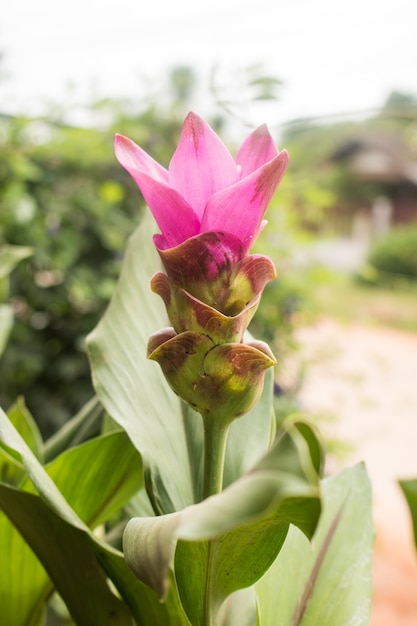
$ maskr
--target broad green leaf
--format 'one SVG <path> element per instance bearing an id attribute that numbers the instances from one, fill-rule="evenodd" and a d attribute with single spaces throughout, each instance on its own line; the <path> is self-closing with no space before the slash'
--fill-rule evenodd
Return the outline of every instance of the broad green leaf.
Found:
<path id="1" fill-rule="evenodd" d="M 36 495 L 24 492 L 5 485 L 0 485 L 0 504 L 12 523 L 25 538 L 38 557 L 53 580 L 56 588 L 63 598 L 73 618 L 79 626 L 86 626 L 111 623 L 132 626 L 132 618 L 126 607 L 110 590 L 96 560 L 92 544 L 85 532 L 69 524 L 56 514 Z"/>
<path id="2" fill-rule="evenodd" d="M 115 433 L 108 436 L 87 442 L 81 446 L 71 449 L 54 460 L 46 469 L 79 516 L 90 525 L 97 525 L 118 510 L 142 483 L 141 463 L 140 456 L 127 437 L 125 433 Z M 1 589 L 5 597 L 1 603 L 2 609 L 8 616 L 8 624 L 19 626 L 27 621 L 40 608 L 52 590 L 52 584 L 48 576 L 36 557 L 7 519 L 2 516 L 0 527 L 0 541 L 3 546 L 2 553 L 3 559 Z M 50 565 L 55 583 L 59 584 L 62 578 L 63 561 L 55 560 Z M 33 535 L 25 537 L 31 545 L 39 528 L 37 526 L 25 529 Z M 45 555 L 40 551 L 41 545 L 36 544 L 36 550 L 45 566 Z M 21 489 L 33 490 L 32 482 L 26 480 Z M 16 571 L 16 562 L 25 574 L 22 578 Z M 78 562 L 83 564 L 83 556 L 78 553 Z M 59 549 L 51 547 L 58 558 Z M 34 519 L 37 510 L 33 510 L 30 519 Z M 82 590 L 77 592 L 80 597 L 87 592 Z M 61 551 L 60 556 L 66 560 L 67 555 Z M 38 524 L 44 525 L 44 520 L 38 520 Z M 20 588 L 15 582 L 21 579 Z M 68 540 L 72 539 L 69 531 Z M 42 536 L 38 541 L 42 544 Z"/>
<path id="3" fill-rule="evenodd" d="M 90 595 L 90 584 L 85 588 L 86 580 L 78 575 L 77 567 L 88 571 L 90 576 L 95 572 L 100 579 L 102 577 L 91 557 L 91 546 L 99 564 L 114 583 L 128 606 L 138 626 L 147 626 L 151 624 L 169 626 L 187 626 L 188 622 L 180 605 L 176 594 L 171 594 L 167 602 L 162 604 L 158 600 L 155 592 L 138 580 L 127 566 L 122 554 L 89 537 L 90 545 L 87 549 L 78 534 L 74 535 L 73 530 L 64 523 L 62 544 L 56 546 L 45 537 L 43 527 L 46 521 L 41 517 L 37 517 L 39 524 L 27 526 L 25 536 L 36 545 L 40 543 L 39 556 L 46 545 L 48 552 L 49 566 L 60 570 L 74 566 L 72 587 L 77 580 L 80 587 L 74 590 L 75 600 L 81 611 L 85 600 L 84 592 L 98 621 L 90 622 L 99 626 L 110 622 L 100 620 L 103 616 L 99 611 L 95 611 L 94 602 L 101 604 L 102 589 L 97 585 L 97 598 Z M 42 617 L 45 601 L 52 590 L 52 583 L 32 551 L 6 517 L 0 513 L 0 534 L 2 546 L 3 540 L 16 543 L 9 552 L 15 556 L 12 560 L 12 568 L 0 568 L 0 604 L 2 611 L 0 618 L 7 620 L 3 623 L 8 626 L 38 626 L 38 616 Z M 30 516 L 35 515 L 37 509 L 30 504 Z M 48 509 L 42 509 L 49 517 L 53 516 Z M 23 498 L 32 494 L 20 492 Z M 2 552 L 2 563 L 8 555 Z M 59 519 L 54 519 L 56 524 L 60 524 Z M 69 556 L 67 549 L 73 549 Z M 2 493 L 0 484 L 0 503 Z M 40 531 L 41 537 L 35 537 Z M 77 565 L 76 556 L 80 559 Z M 15 506 L 13 499 L 10 503 Z M 62 595 L 66 596 L 67 590 Z"/>
<path id="4" fill-rule="evenodd" d="M 20 456 L 15 453 L 15 451 L 7 447 L 0 440 L 0 481 L 15 486 L 19 485 L 25 476 L 26 472 L 23 464 L 20 459 Z"/>
<path id="5" fill-rule="evenodd" d="M 82 529 L 86 526 L 76 515 L 55 484 L 19 433 L 14 427 L 4 412 L 0 408 L 0 440 L 1 444 L 14 452 L 16 458 L 20 460 L 24 466 L 27 474 L 31 481 L 47 504 L 60 515 L 65 519 Z"/>
<path id="6" fill-rule="evenodd" d="M 13 326 L 14 316 L 13 310 L 10 305 L 6 304 L 1 304 L 0 307 L 0 356 L 4 352 L 11 330 Z"/>
<path id="7" fill-rule="evenodd" d="M 128 606 L 138 626 L 147 626 L 152 623 L 170 626 L 185 626 L 187 622 L 176 595 L 172 594 L 165 606 L 159 603 L 154 592 L 138 581 L 126 564 L 122 554 L 99 540 L 80 519 L 2 411 L 0 409 L 0 439 L 19 455 L 34 485 L 41 495 L 42 499 L 34 494 L 14 489 L 7 485 L 2 485 L 0 503 L 22 533 L 27 543 L 35 550 L 38 557 L 45 560 L 50 576 L 68 606 L 77 605 L 80 612 L 85 604 L 94 606 L 94 602 L 100 602 L 100 598 L 94 599 L 90 592 L 92 586 L 99 596 L 107 590 L 102 585 L 104 571 L 111 579 Z M 23 589 L 32 595 L 30 599 L 33 611 L 38 610 L 50 589 L 43 569 L 22 539 L 9 559 L 2 549 L 3 563 L 16 562 L 27 572 L 30 584 Z M 10 606 L 2 605 L 3 614 L 13 613 L 20 598 L 5 593 L 5 599 L 9 598 Z M 87 585 L 84 579 L 76 574 L 77 564 L 88 569 L 91 577 L 98 580 L 91 580 Z M 60 538 L 54 549 L 44 528 L 48 525 L 56 530 L 56 537 Z M 73 570 L 74 576 L 69 587 L 65 585 L 67 564 Z M 4 540 L 11 533 L 20 539 L 15 530 L 9 524 Z M 67 460 L 74 462 L 76 449 L 68 452 Z M 7 626 L 22 626 L 25 621 L 7 622 Z M 109 622 L 100 620 L 87 623 L 101 625 Z M 84 444 L 89 452 L 93 452 L 88 443 Z M 108 596 L 109 604 L 113 603 L 113 596 Z M 48 469 L 63 460 L 59 458 Z M 28 625 L 35 626 L 36 622 L 27 621 Z M 119 614 L 123 617 L 125 613 L 124 607 Z M 89 454 L 90 464 L 95 461 Z M 97 562 L 92 561 L 92 551 Z M 3 581 L 7 577 L 3 570 Z M 105 506 L 102 511 L 110 510 Z M 3 535 L 0 539 L 3 546 Z M 88 606 L 85 614 L 89 614 Z"/>
<path id="8" fill-rule="evenodd" d="M 180 605 L 176 594 L 171 594 L 166 603 L 160 603 L 155 592 L 138 580 L 127 566 L 121 553 L 112 549 L 92 536 L 74 528 L 56 515 L 35 495 L 12 489 L 0 484 L 0 505 L 10 506 L 16 525 L 36 552 L 55 581 L 55 573 L 59 571 L 58 582 L 66 588 L 57 586 L 75 618 L 80 613 L 96 620 L 85 622 L 78 618 L 77 624 L 115 624 L 124 622 L 108 620 L 106 606 L 112 608 L 114 600 L 107 587 L 103 585 L 103 572 L 98 569 L 98 564 L 112 580 L 127 605 L 138 626 L 147 626 L 151 624 L 169 626 L 188 626 L 188 622 Z M 0 533 L 2 547 L 12 543 L 12 548 L 6 552 L 2 549 L 2 566 L 0 570 L 0 604 L 2 611 L 0 616 L 8 626 L 38 626 L 37 616 L 42 615 L 44 603 L 53 588 L 49 577 L 32 551 L 6 517 L 0 513 Z M 116 603 L 117 614 L 125 615 L 125 609 L 119 611 L 120 605 Z"/>
<path id="9" fill-rule="evenodd" d="M 13 406 L 8 410 L 8 417 L 10 421 L 28 445 L 37 458 L 41 460 L 43 453 L 43 444 L 40 433 L 36 424 L 24 403 L 23 399 L 19 398 Z M 0 480 L 11 485 L 19 485 L 26 473 L 19 454 L 8 446 L 0 439 Z"/>
<path id="10" fill-rule="evenodd" d="M 25 538 L 38 557 L 53 580 L 57 590 L 63 598 L 71 614 L 78 626 L 91 626 L 91 624 L 109 624 L 133 626 L 133 620 L 127 608 L 110 590 L 96 559 L 92 543 L 86 533 L 65 521 L 58 515 L 37 496 L 5 485 L 0 485 L 0 503 L 4 511 L 17 529 Z M 7 608 L 3 604 L 2 609 L 4 615 Z"/>
<path id="11" fill-rule="evenodd" d="M 92 440 L 69 450 L 58 457 L 45 469 L 78 516 L 90 526 L 94 527 L 103 522 L 116 513 L 143 484 L 142 465 L 140 456 L 124 432 L 116 432 Z"/>
<path id="12" fill-rule="evenodd" d="M 204 436 L 203 423 L 201 415 L 184 402 L 181 402 L 181 408 L 183 415 L 183 420 L 187 446 L 187 452 L 189 460 L 192 484 L 193 486 L 194 502 L 198 502 L 202 500 L 203 488 L 204 456 Z"/>
<path id="13" fill-rule="evenodd" d="M 247 588 L 238 590 L 229 596 L 225 601 L 221 607 L 218 614 L 218 626 L 253 626 L 256 622 L 256 599 L 253 586 Z"/>
<path id="14" fill-rule="evenodd" d="M 115 601 L 104 582 L 103 571 L 111 578 L 135 620 L 137 626 L 161 625 L 166 626 L 190 626 L 175 594 L 171 594 L 166 603 L 160 604 L 155 592 L 138 580 L 126 564 L 122 554 L 101 542 L 92 535 L 84 533 L 65 522 L 48 507 L 36 495 L 14 490 L 8 486 L 0 485 L 0 506 L 3 498 L 13 508 L 12 515 L 21 517 L 24 527 L 17 525 L 42 560 L 53 578 L 59 572 L 59 581 L 65 588 L 57 586 L 75 618 L 81 613 L 76 625 L 131 624 L 121 603 Z M 17 543 L 13 551 L 12 570 L 0 568 L 0 623 L 9 626 L 37 626 L 42 615 L 45 601 L 52 590 L 50 579 L 32 551 L 6 517 L 0 513 L 1 544 L 6 539 Z M 113 622 L 106 612 L 108 608 L 116 610 Z M 3 584 L 12 573 L 14 579 L 7 585 Z M 2 551 L 2 565 L 6 560 L 6 555 Z M 4 534 L 4 524 L 9 529 Z M 81 621 L 89 617 L 91 621 Z M 34 517 L 38 523 L 33 525 Z"/>
<path id="15" fill-rule="evenodd" d="M 372 555 L 374 535 L 371 507 L 371 488 L 364 465 L 358 465 L 322 482 L 323 511 L 311 545 L 297 528 L 291 527 L 284 546 L 274 564 L 255 587 L 258 598 L 258 626 L 339 626 L 367 626 L 370 620 Z"/>
<path id="16" fill-rule="evenodd" d="M 128 517 L 144 517 L 142 516 L 150 517 L 154 515 L 154 512 L 151 505 L 147 494 L 145 489 L 141 489 L 132 497 L 126 505 L 125 508 Z"/>
<path id="17" fill-rule="evenodd" d="M 155 518 L 135 518 L 129 522 L 125 532 L 124 543 L 126 559 L 139 578 L 154 588 L 163 599 L 168 592 L 168 572 L 175 555 L 175 576 L 183 606 L 193 626 L 205 623 L 205 607 L 211 606 L 215 613 L 228 595 L 241 588 L 251 586 L 274 561 L 285 539 L 290 523 L 296 524 L 309 538 L 313 534 L 320 511 L 317 474 L 313 464 L 308 461 L 309 447 L 302 432 L 294 425 L 290 425 L 288 431 L 282 431 L 269 452 L 250 471 L 219 494 L 176 513 Z"/>
<path id="18" fill-rule="evenodd" d="M 111 550 L 102 543 L 96 542 L 95 549 L 98 560 L 107 574 L 112 580 L 134 616 L 137 626 L 190 626 L 178 598 L 178 594 L 173 590 L 164 603 L 159 602 L 156 592 L 138 579 L 127 565 L 123 555 L 119 552 Z"/>
<path id="19" fill-rule="evenodd" d="M 193 490 L 185 436 L 179 400 L 169 388 L 158 365 L 146 359 L 146 348 L 149 336 L 166 325 L 166 315 L 162 301 L 157 295 L 150 292 L 149 283 L 151 277 L 159 268 L 159 260 L 152 242 L 152 234 L 156 229 L 148 215 L 130 239 L 119 282 L 111 302 L 103 318 L 88 339 L 88 348 L 96 393 L 111 417 L 123 427 L 141 454 L 144 462 L 146 484 L 155 509 L 161 512 L 180 510 L 194 501 Z"/>
<path id="20" fill-rule="evenodd" d="M 413 527 L 414 541 L 417 549 L 417 479 L 411 479 L 407 480 L 403 480 L 399 481 L 400 486 L 404 494 L 408 504 L 410 510 L 412 521 Z"/>
<path id="21" fill-rule="evenodd" d="M 4 512 L 0 512 L 0 536 L 1 556 L 0 579 L 0 624 L 7 626 L 40 626 L 43 622 L 43 616 L 45 608 L 45 603 L 52 589 L 52 584 L 48 575 L 31 549 L 8 518 Z M 0 485 L 0 490 L 10 488 L 10 486 Z M 9 501 L 8 492 L 4 491 L 6 499 Z M 0 509 L 1 507 L 1 494 L 0 496 Z"/>
<path id="22" fill-rule="evenodd" d="M 43 457 L 43 443 L 41 435 L 37 425 L 31 414 L 25 404 L 23 398 L 18 398 L 16 402 L 11 406 L 7 413 L 9 419 L 36 457 L 42 462 Z"/>

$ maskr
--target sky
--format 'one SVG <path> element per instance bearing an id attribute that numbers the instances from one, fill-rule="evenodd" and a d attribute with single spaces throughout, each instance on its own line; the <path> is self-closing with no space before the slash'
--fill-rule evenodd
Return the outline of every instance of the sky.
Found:
<path id="1" fill-rule="evenodd" d="M 349 0 L 285 0 L 208 0 L 204 3 L 194 0 L 73 0 L 69 4 L 50 0 L 8 0 L 2 7 L 0 23 L 0 51 L 2 55 L 0 91 L 0 112 L 38 114 L 44 111 L 46 102 L 53 102 L 63 107 L 97 98 L 127 98 L 140 101 L 144 96 L 144 76 L 149 91 L 160 82 L 170 68 L 180 65 L 192 65 L 200 78 L 200 113 L 213 106 L 208 93 L 208 75 L 216 67 L 216 82 L 222 94 L 236 100 L 235 113 L 256 126 L 264 121 L 278 126 L 298 117 L 325 116 L 367 110 L 380 106 L 392 89 L 417 94 L 417 47 L 415 43 L 417 0 Z M 262 107 L 253 105 L 246 96 L 240 78 L 245 67 L 259 63 L 267 74 L 276 76 L 284 82 L 279 101 Z"/>

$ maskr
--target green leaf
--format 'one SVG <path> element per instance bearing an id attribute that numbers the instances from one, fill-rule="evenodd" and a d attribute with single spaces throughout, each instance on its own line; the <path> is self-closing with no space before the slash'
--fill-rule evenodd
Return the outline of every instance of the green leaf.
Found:
<path id="1" fill-rule="evenodd" d="M 13 310 L 10 305 L 5 304 L 1 304 L 0 307 L 0 356 L 4 352 L 11 330 L 13 326 L 14 316 Z"/>
<path id="2" fill-rule="evenodd" d="M 179 400 L 169 388 L 158 365 L 146 359 L 146 349 L 149 336 L 166 325 L 166 316 L 161 299 L 150 292 L 149 283 L 151 277 L 159 267 L 159 261 L 152 242 L 152 233 L 156 229 L 148 216 L 130 239 L 120 279 L 115 293 L 106 313 L 88 339 L 88 348 L 96 392 L 101 402 L 113 419 L 121 425 L 141 454 L 146 470 L 145 477 L 148 491 L 154 507 L 159 512 L 170 512 L 181 509 L 194 502 L 190 468 Z"/>
<path id="3" fill-rule="evenodd" d="M 53 580 L 56 588 L 63 598 L 73 618 L 79 626 L 91 626 L 91 624 L 108 624 L 132 626 L 133 621 L 127 608 L 110 590 L 103 574 L 96 560 L 92 544 L 87 534 L 64 520 L 54 512 L 36 495 L 24 492 L 5 485 L 0 485 L 0 504 L 9 518 L 17 529 L 25 538 L 38 557 Z M 3 604 L 2 609 L 4 616 L 7 609 Z M 7 624 L 13 626 L 7 615 Z"/>
<path id="4" fill-rule="evenodd" d="M 7 414 L 10 421 L 30 448 L 30 449 L 41 462 L 43 458 L 43 443 L 41 435 L 37 425 L 34 419 L 26 406 L 23 398 L 18 398 L 16 402 L 9 409 Z"/>
<path id="5" fill-rule="evenodd" d="M 412 521 L 413 527 L 414 541 L 417 549 L 417 479 L 411 479 L 407 480 L 403 480 L 399 481 L 400 486 L 403 492 L 408 504 L 410 510 Z"/>
<path id="6" fill-rule="evenodd" d="M 203 625 L 208 605 L 216 612 L 227 596 L 238 589 L 252 585 L 274 561 L 285 539 L 290 523 L 295 523 L 309 538 L 313 534 L 320 512 L 317 475 L 313 465 L 308 463 L 309 447 L 300 429 L 291 424 L 288 431 L 282 431 L 271 449 L 252 470 L 231 485 L 221 493 L 176 513 L 155 518 L 135 518 L 128 523 L 124 537 L 125 559 L 139 577 L 157 591 L 161 598 L 166 596 L 168 589 L 168 570 L 175 556 L 175 575 L 182 603 L 193 626 Z"/>
<path id="7" fill-rule="evenodd" d="M 76 515 L 52 480 L 46 472 L 39 461 L 8 418 L 6 414 L 0 408 L 0 440 L 1 444 L 14 452 L 14 456 L 19 459 L 22 463 L 28 476 L 44 500 L 59 514 L 65 519 L 77 526 L 81 528 L 85 528 L 84 524 Z"/>
<path id="8" fill-rule="evenodd" d="M 0 482 L 4 482 L 8 484 L 16 486 L 20 484 L 26 474 L 25 469 L 19 455 L 15 453 L 15 451 L 5 446 L 0 440 Z"/>
<path id="9" fill-rule="evenodd" d="M 142 464 L 140 456 L 124 432 L 115 432 L 87 442 L 69 450 L 58 457 L 45 469 L 78 516 L 90 526 L 94 527 L 108 519 L 122 507 L 134 493 L 140 489 L 143 484 Z"/>
<path id="10" fill-rule="evenodd" d="M 41 436 L 37 426 L 33 418 L 27 408 L 22 398 L 19 398 L 13 406 L 8 410 L 8 418 L 13 425 L 26 442 L 31 450 L 39 460 L 43 455 L 43 444 Z M 6 483 L 17 486 L 21 482 L 25 475 L 25 470 L 19 454 L 15 451 L 7 446 L 0 440 L 0 480 Z"/>
<path id="11" fill-rule="evenodd" d="M 72 611 L 90 616 L 96 611 L 95 621 L 84 622 L 82 615 L 76 624 L 110 624 L 103 611 L 114 608 L 116 618 L 125 624 L 126 609 L 111 593 L 107 585 L 103 585 L 104 571 L 109 576 L 128 606 L 138 626 L 147 626 L 152 623 L 170 626 L 185 626 L 187 622 L 176 595 L 172 593 L 165 606 L 159 603 L 154 592 L 138 581 L 126 564 L 122 554 L 99 540 L 80 519 L 2 411 L 0 409 L 0 439 L 20 456 L 34 485 L 42 497 L 4 485 L 0 486 L 0 504 L 48 570 L 53 582 Z M 46 596 L 52 588 L 41 565 L 5 517 L 0 516 L 2 554 L 1 590 L 5 600 L 1 605 L 8 626 L 35 625 L 28 619 L 36 610 L 38 615 Z M 81 497 L 73 487 L 74 481 L 82 495 L 83 472 L 77 472 L 75 463 L 94 464 L 98 460 L 96 471 L 106 473 L 108 480 L 111 472 L 125 474 L 125 463 L 104 465 L 97 446 L 103 445 L 109 460 L 109 444 L 116 441 L 118 452 L 137 462 L 138 452 L 130 453 L 126 447 L 125 433 L 114 433 L 99 440 L 87 443 L 58 458 L 47 468 L 53 475 L 65 460 L 75 473 L 71 486 L 64 485 L 63 489 L 76 500 Z M 95 495 L 93 486 L 83 492 L 97 502 L 98 494 L 105 500 L 112 492 L 115 504 L 119 497 L 113 485 L 101 493 L 101 483 Z M 20 594 L 16 592 L 16 577 L 9 588 L 2 585 L 17 571 L 12 568 L 17 565 L 28 577 L 20 577 L 25 584 Z M 14 616 L 25 593 L 26 620 L 8 621 L 8 615 Z M 97 519 L 97 514 L 92 514 L 90 504 L 75 503 L 83 516 Z M 101 516 L 107 516 L 111 511 L 107 501 L 101 508 Z M 85 570 L 85 576 L 89 575 L 88 581 L 78 573 L 78 567 Z M 89 472 L 85 480 L 95 481 L 94 472 Z M 11 534 L 15 540 L 12 546 L 7 540 Z M 104 593 L 104 606 L 97 612 Z M 61 467 L 62 472 L 70 479 L 70 473 Z M 130 482 L 130 488 L 137 487 Z"/>
<path id="12" fill-rule="evenodd" d="M 49 476 L 54 479 L 63 494 L 81 518 L 89 524 L 96 525 L 117 511 L 142 484 L 141 459 L 125 433 L 119 432 L 94 440 L 68 451 L 56 459 L 46 468 Z M 1 516 L 0 533 L 4 563 L 2 567 L 4 578 L 1 582 L 1 589 L 5 596 L 2 603 L 3 610 L 8 616 L 8 624 L 20 625 L 39 610 L 52 589 L 52 583 L 37 559 L 7 519 Z M 44 535 L 38 536 L 48 520 L 36 518 L 39 503 L 32 501 L 32 508 L 27 521 L 36 519 L 36 525 L 23 526 L 24 536 L 42 561 L 49 569 L 56 585 L 65 585 L 64 597 L 68 603 L 69 588 L 63 577 L 63 570 L 68 571 L 68 554 L 48 541 Z M 16 500 L 11 500 L 10 491 L 3 508 L 20 531 L 22 520 L 17 520 L 12 516 L 18 514 L 16 502 L 12 511 L 7 507 Z M 83 544 L 77 541 L 73 547 L 74 567 L 68 574 L 77 577 L 76 568 L 83 563 L 83 553 L 76 554 L 76 545 L 81 549 Z M 56 558 L 50 564 L 41 549 L 53 551 Z M 73 532 L 69 529 L 62 537 L 63 541 L 72 541 Z M 22 485 L 22 489 L 35 490 L 28 478 Z M 21 425 L 16 407 L 12 413 L 17 423 Z M 17 563 L 25 575 L 21 576 L 15 571 Z M 15 584 L 22 578 L 22 591 Z M 52 522 L 51 532 L 59 522 Z M 77 594 L 82 598 L 82 591 L 78 590 Z M 26 517 L 27 511 L 23 510 L 21 514 Z M 71 611 L 71 599 L 70 595 L 69 606 Z"/>
<path id="13" fill-rule="evenodd" d="M 0 535 L 1 557 L 2 563 L 0 569 L 0 602 L 1 610 L 0 623 L 9 626 L 40 626 L 43 622 L 43 616 L 45 609 L 45 603 L 52 590 L 52 584 L 49 577 L 32 550 L 13 525 L 4 512 L 0 512 Z M 4 491 L 11 486 L 1 485 L 0 490 L 9 502 L 8 492 Z"/>
<path id="14" fill-rule="evenodd" d="M 108 548 L 101 543 L 96 542 L 95 549 L 98 560 L 115 585 L 130 609 L 138 626 L 190 626 L 179 601 L 177 593 L 172 592 L 164 603 L 159 602 L 156 592 L 140 581 L 128 566 L 122 554 Z"/>
<path id="15" fill-rule="evenodd" d="M 14 490 L 7 486 L 0 485 L 0 504 L 3 504 L 2 496 L 13 509 L 12 515 L 22 517 L 25 527 L 17 525 L 55 580 L 57 570 L 62 585 L 70 584 L 60 591 L 71 609 L 68 595 L 74 604 L 73 617 L 83 610 L 87 603 L 86 617 L 96 617 L 87 624 L 93 624 L 124 623 L 110 621 L 102 606 L 102 600 L 112 609 L 113 598 L 102 584 L 103 572 L 97 567 L 97 563 L 113 581 L 130 610 L 138 626 L 147 626 L 154 624 L 168 626 L 188 626 L 188 622 L 179 603 L 177 595 L 173 593 L 164 605 L 159 602 L 154 591 L 139 581 L 127 566 L 122 554 L 112 549 L 88 534 L 84 534 L 59 518 L 34 495 Z M 7 626 L 38 626 L 38 617 L 42 616 L 45 602 L 53 588 L 50 579 L 33 552 L 4 514 L 0 514 L 0 533 L 2 549 L 2 567 L 0 571 L 0 605 L 2 609 L 1 618 Z M 21 509 L 19 502 L 11 493 L 23 501 L 24 505 Z M 85 624 L 81 619 L 76 624 Z M 52 534 L 50 540 L 48 529 Z M 3 546 L 8 548 L 5 553 Z"/>
<path id="16" fill-rule="evenodd" d="M 238 590 L 229 596 L 228 597 L 220 608 L 218 616 L 218 622 L 219 626 L 253 626 L 256 622 L 256 599 L 253 587 L 250 587 Z"/>
<path id="17" fill-rule="evenodd" d="M 291 528 L 283 548 L 275 562 L 266 574 L 255 586 L 258 599 L 258 626 L 325 626 L 368 625 L 370 620 L 371 598 L 372 557 L 374 534 L 371 507 L 371 488 L 364 465 L 358 465 L 322 482 L 323 512 L 311 545 L 296 527 Z"/>

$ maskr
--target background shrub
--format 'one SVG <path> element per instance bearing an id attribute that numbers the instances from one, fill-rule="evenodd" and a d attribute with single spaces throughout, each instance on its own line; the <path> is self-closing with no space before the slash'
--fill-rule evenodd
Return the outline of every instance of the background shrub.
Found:
<path id="1" fill-rule="evenodd" d="M 414 224 L 403 227 L 396 228 L 380 239 L 373 246 L 368 257 L 368 266 L 371 270 L 369 274 L 374 277 L 375 282 L 383 284 L 395 283 L 403 279 L 407 281 L 413 281 L 417 280 L 417 225 Z"/>

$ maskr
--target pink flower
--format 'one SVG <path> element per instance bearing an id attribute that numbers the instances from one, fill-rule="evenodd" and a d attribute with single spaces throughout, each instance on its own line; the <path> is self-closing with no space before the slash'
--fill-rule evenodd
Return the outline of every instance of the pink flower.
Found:
<path id="1" fill-rule="evenodd" d="M 260 127 L 247 137 L 234 160 L 223 143 L 210 127 L 197 114 L 189 113 L 184 123 L 179 143 L 167 170 L 129 139 L 121 135 L 116 135 L 115 144 L 116 155 L 120 163 L 131 175 L 138 185 L 162 233 L 155 236 L 155 244 L 162 250 L 174 247 L 199 234 L 207 232 L 222 232 L 232 234 L 241 242 L 245 252 L 249 250 L 259 232 L 266 209 L 287 167 L 288 156 L 286 151 L 278 152 L 265 125 Z"/>

